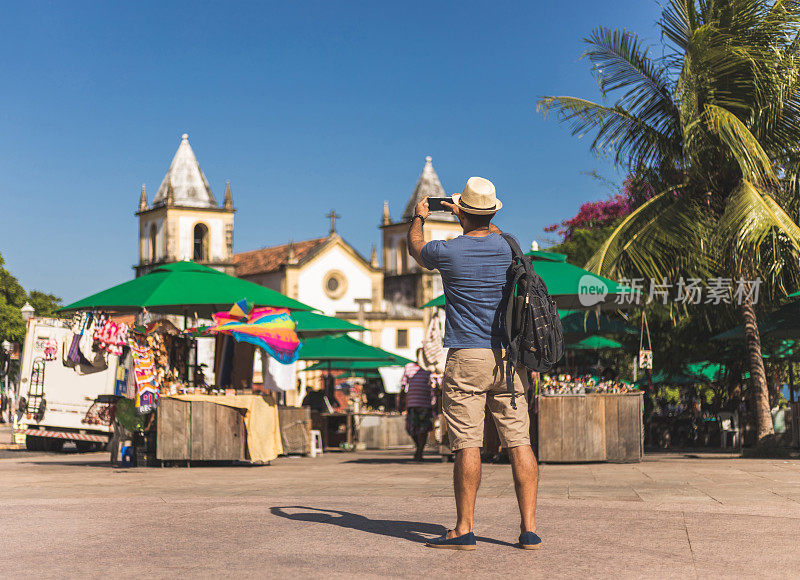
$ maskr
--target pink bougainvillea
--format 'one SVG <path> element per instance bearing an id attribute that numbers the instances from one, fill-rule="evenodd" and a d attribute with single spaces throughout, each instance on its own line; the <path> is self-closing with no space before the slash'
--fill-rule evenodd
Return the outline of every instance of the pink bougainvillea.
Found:
<path id="1" fill-rule="evenodd" d="M 563 221 L 559 224 L 554 224 L 545 228 L 545 232 L 556 232 L 563 237 L 563 241 L 570 241 L 576 229 L 590 229 L 608 226 L 630 213 L 636 207 L 654 195 L 652 188 L 646 180 L 632 176 L 628 176 L 623 183 L 622 192 L 606 200 L 583 203 L 578 212 L 573 218 Z"/>
<path id="2" fill-rule="evenodd" d="M 551 232 L 556 231 L 568 242 L 571 238 L 575 229 L 589 229 L 607 226 L 611 224 L 621 217 L 629 214 L 631 210 L 628 197 L 623 194 L 618 194 L 607 200 L 592 202 L 587 202 L 581 205 L 578 214 L 571 219 L 547 227 L 544 231 Z"/>

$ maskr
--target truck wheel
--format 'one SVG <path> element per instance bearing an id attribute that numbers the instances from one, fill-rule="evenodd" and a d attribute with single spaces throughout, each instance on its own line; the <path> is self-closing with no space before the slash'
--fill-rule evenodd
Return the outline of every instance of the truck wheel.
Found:
<path id="1" fill-rule="evenodd" d="M 50 438 L 46 438 L 43 442 L 43 448 L 45 451 L 57 453 L 62 451 L 65 441 L 62 439 Z"/>
<path id="2" fill-rule="evenodd" d="M 77 447 L 78 452 L 85 453 L 93 450 L 94 445 L 93 442 L 87 441 L 75 441 L 76 449 Z"/>
<path id="3" fill-rule="evenodd" d="M 43 438 L 36 436 L 27 435 L 25 440 L 26 442 L 26 450 L 31 451 L 41 451 L 43 448 Z"/>

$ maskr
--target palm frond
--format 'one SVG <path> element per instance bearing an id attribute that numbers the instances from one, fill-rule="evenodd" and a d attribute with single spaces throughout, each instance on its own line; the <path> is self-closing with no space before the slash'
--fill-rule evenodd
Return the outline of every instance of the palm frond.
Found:
<path id="1" fill-rule="evenodd" d="M 703 240 L 707 233 L 708 226 L 701 210 L 690 197 L 675 189 L 671 189 L 655 196 L 622 220 L 600 248 L 587 262 L 586 268 L 598 274 L 614 277 L 672 278 L 685 273 L 693 275 L 711 270 L 711 255 Z"/>
<path id="2" fill-rule="evenodd" d="M 673 144 L 660 132 L 635 115 L 618 106 L 609 107 L 583 99 L 565 96 L 542 97 L 537 104 L 537 111 L 546 117 L 552 108 L 558 111 L 560 121 L 569 125 L 573 136 L 582 137 L 588 133 L 596 132 L 591 147 L 592 151 L 600 155 L 612 154 L 616 163 L 629 165 L 629 167 L 657 165 L 661 164 L 665 158 L 670 159 L 675 157 L 672 151 Z"/>
<path id="3" fill-rule="evenodd" d="M 694 2 L 690 0 L 670 0 L 662 12 L 662 16 L 659 23 L 662 33 L 662 37 L 673 46 L 676 51 L 682 54 L 687 50 L 691 42 L 693 30 L 696 25 L 696 14 Z"/>
<path id="4" fill-rule="evenodd" d="M 800 258 L 800 228 L 775 200 L 771 195 L 760 189 L 752 182 L 744 181 L 729 198 L 724 214 L 719 221 L 714 238 L 714 244 L 727 254 L 729 260 L 741 266 L 751 265 L 759 269 L 758 258 L 761 246 L 783 238 L 787 242 L 795 256 Z"/>
<path id="5" fill-rule="evenodd" d="M 771 160 L 755 137 L 736 115 L 717 105 L 709 104 L 705 106 L 704 117 L 707 125 L 721 140 L 727 147 L 740 168 L 744 179 L 751 182 L 763 184 L 769 181 L 775 181 L 776 177 Z"/>
<path id="6" fill-rule="evenodd" d="M 595 30 L 585 41 L 590 45 L 584 55 L 590 59 L 593 65 L 592 72 L 596 75 L 600 89 L 605 98 L 612 92 L 622 91 L 622 96 L 616 101 L 616 105 L 630 112 L 662 132 L 677 129 L 677 110 L 672 98 L 673 89 L 663 66 L 650 58 L 648 50 L 643 45 L 638 36 L 633 33 L 601 27 Z"/>

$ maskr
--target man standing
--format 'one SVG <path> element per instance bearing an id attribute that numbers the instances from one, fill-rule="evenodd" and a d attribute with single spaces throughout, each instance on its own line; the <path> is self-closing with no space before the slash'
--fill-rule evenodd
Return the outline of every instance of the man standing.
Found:
<path id="1" fill-rule="evenodd" d="M 436 415 L 432 404 L 433 400 L 433 395 L 431 387 L 431 372 L 422 368 L 422 348 L 417 350 L 417 363 L 408 363 L 405 367 L 401 383 L 406 393 L 406 430 L 408 434 L 414 441 L 416 448 L 414 460 L 420 462 L 424 461 L 423 456 L 429 432 L 433 430 L 433 426 Z"/>
<path id="2" fill-rule="evenodd" d="M 456 527 L 441 537 L 427 542 L 428 547 L 474 551 L 476 544 L 473 528 L 474 507 L 481 478 L 480 449 L 483 443 L 484 408 L 488 404 L 504 447 L 509 450 L 515 487 L 521 518 L 519 548 L 537 549 L 542 541 L 535 532 L 535 511 L 538 480 L 538 466 L 530 445 L 529 422 L 526 405 L 520 404 L 513 408 L 505 377 L 504 327 L 502 318 L 503 294 L 507 284 L 507 274 L 512 258 L 511 248 L 491 221 L 503 204 L 497 199 L 494 185 L 484 178 L 470 177 L 461 195 L 452 195 L 452 203 L 443 203 L 459 220 L 464 234 L 450 241 L 435 240 L 425 243 L 423 232 L 424 221 L 430 214 L 427 197 L 417 205 L 408 233 L 409 254 L 424 268 L 440 270 L 446 301 L 446 316 L 444 346 L 450 349 L 447 357 L 443 385 L 443 413 L 447 423 L 450 446 L 454 454 L 454 487 L 457 515 Z M 514 386 L 523 401 L 528 378 L 515 375 Z"/>

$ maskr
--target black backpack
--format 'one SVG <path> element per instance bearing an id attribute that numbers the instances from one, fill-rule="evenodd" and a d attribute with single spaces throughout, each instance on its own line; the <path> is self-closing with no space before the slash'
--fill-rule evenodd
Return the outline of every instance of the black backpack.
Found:
<path id="1" fill-rule="evenodd" d="M 506 371 L 507 387 L 511 394 L 511 406 L 516 410 L 514 382 L 514 372 L 526 371 L 545 372 L 551 369 L 564 355 L 564 346 L 561 323 L 557 307 L 550 295 L 543 280 L 535 272 L 530 258 L 524 255 L 516 240 L 508 234 L 502 234 L 512 251 L 512 261 L 508 273 L 508 283 L 504 297 L 505 311 L 504 321 L 507 343 L 507 360 Z"/>

